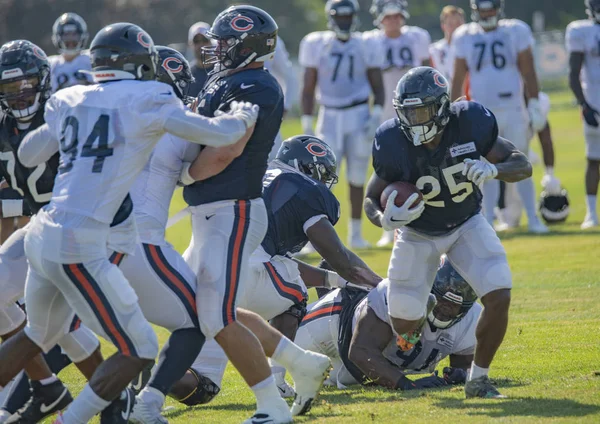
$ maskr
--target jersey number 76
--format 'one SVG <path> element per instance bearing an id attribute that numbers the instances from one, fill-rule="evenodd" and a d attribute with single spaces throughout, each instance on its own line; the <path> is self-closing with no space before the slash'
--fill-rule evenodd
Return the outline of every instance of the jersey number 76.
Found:
<path id="1" fill-rule="evenodd" d="M 59 169 L 59 173 L 65 173 L 69 171 L 73 168 L 73 164 L 79 153 L 79 157 L 95 157 L 92 167 L 92 173 L 98 173 L 102 172 L 105 158 L 113 155 L 112 143 L 113 139 L 109 140 L 109 125 L 110 119 L 109 115 L 101 114 L 94 125 L 91 132 L 83 145 L 80 154 L 78 149 L 79 141 L 78 137 L 79 129 L 79 120 L 74 116 L 67 116 L 63 123 L 60 141 L 60 149 L 67 157 L 61 156 L 61 163 Z M 94 146 L 97 140 L 97 147 Z"/>

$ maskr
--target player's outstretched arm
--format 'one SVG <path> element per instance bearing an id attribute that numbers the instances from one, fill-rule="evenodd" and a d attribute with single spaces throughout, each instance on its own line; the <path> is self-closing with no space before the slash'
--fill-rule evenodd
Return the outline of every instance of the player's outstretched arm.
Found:
<path id="1" fill-rule="evenodd" d="M 342 278 L 355 284 L 368 287 L 374 287 L 383 279 L 368 267 L 369 266 L 343 244 L 330 221 L 326 218 L 322 218 L 305 230 L 309 240 L 315 249 Z"/>
<path id="2" fill-rule="evenodd" d="M 454 72 L 452 81 L 451 96 L 451 100 L 454 101 L 464 95 L 463 90 L 465 79 L 467 75 L 468 71 L 468 67 L 467 62 L 464 58 L 456 58 L 454 62 Z"/>
<path id="3" fill-rule="evenodd" d="M 232 109 L 230 113 L 217 116 L 213 118 L 208 118 L 194 113 L 186 109 L 176 109 L 165 119 L 164 130 L 169 133 L 194 143 L 210 146 L 219 147 L 234 144 L 245 136 L 247 129 L 254 125 L 258 116 L 259 106 L 244 103 L 235 109 L 232 102 Z"/>
<path id="4" fill-rule="evenodd" d="M 507 182 L 517 182 L 525 179 L 531 177 L 532 173 L 532 166 L 526 155 L 521 152 L 509 141 L 499 136 L 490 151 L 486 157 L 487 161 L 494 165 L 497 171 L 495 178 Z"/>
<path id="5" fill-rule="evenodd" d="M 47 123 L 28 133 L 22 141 L 18 150 L 18 157 L 20 162 L 27 167 L 34 167 L 48 161 L 59 149 L 59 142 L 53 136 Z"/>

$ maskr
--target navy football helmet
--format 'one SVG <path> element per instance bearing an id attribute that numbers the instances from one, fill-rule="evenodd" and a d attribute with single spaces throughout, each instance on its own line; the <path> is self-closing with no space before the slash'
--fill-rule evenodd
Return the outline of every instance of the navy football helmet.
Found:
<path id="1" fill-rule="evenodd" d="M 253 62 L 265 62 L 273 57 L 277 41 L 278 27 L 273 18 L 265 11 L 257 7 L 247 5 L 231 6 L 219 14 L 206 34 L 207 38 L 215 40 L 215 46 L 203 47 L 202 52 L 205 57 L 203 60 L 206 65 L 215 65 L 213 69 L 209 74 L 229 69 L 241 68 Z"/>
<path id="2" fill-rule="evenodd" d="M 410 15 L 408 11 L 408 4 L 406 0 L 373 0 L 372 6 L 369 10 L 374 19 L 373 24 L 378 27 L 381 23 L 381 21 L 386 15 L 397 14 L 401 14 L 405 19 L 409 19 Z"/>
<path id="3" fill-rule="evenodd" d="M 466 281 L 453 267 L 448 260 L 443 260 L 441 265 L 437 272 L 431 292 L 436 297 L 437 303 L 428 316 L 428 320 L 432 326 L 441 329 L 449 328 L 461 320 L 469 311 L 477 299 L 476 293 Z"/>
<path id="4" fill-rule="evenodd" d="M 73 13 L 64 13 L 57 19 L 53 25 L 52 34 L 52 41 L 54 45 L 61 54 L 75 55 L 85 48 L 89 36 L 86 23 L 80 15 Z"/>
<path id="5" fill-rule="evenodd" d="M 294 168 L 300 172 L 310 177 L 323 183 L 329 188 L 338 182 L 337 169 L 337 161 L 333 150 L 323 141 L 316 137 L 308 135 L 298 135 L 285 140 L 282 144 L 276 156 L 276 160 Z"/>
<path id="6" fill-rule="evenodd" d="M 567 218 L 570 212 L 568 194 L 564 187 L 559 194 L 551 195 L 544 191 L 541 192 L 539 203 L 539 210 L 542 217 L 546 223 L 550 224 L 564 222 Z"/>
<path id="7" fill-rule="evenodd" d="M 587 13 L 590 18 L 595 20 L 598 23 L 600 23 L 600 0 L 585 0 L 586 13 Z"/>
<path id="8" fill-rule="evenodd" d="M 0 46 L 0 106 L 5 113 L 21 121 L 28 121 L 32 119 L 51 94 L 50 85 L 50 67 L 46 53 L 36 45 L 26 40 L 15 40 Z"/>
<path id="9" fill-rule="evenodd" d="M 187 93 L 191 84 L 195 81 L 188 61 L 180 52 L 172 48 L 164 46 L 156 46 L 159 59 L 159 64 L 157 76 L 157 80 L 172 86 L 176 95 L 186 103 L 189 103 Z"/>
<path id="10" fill-rule="evenodd" d="M 338 39 L 345 40 L 350 38 L 352 32 L 355 31 L 359 24 L 358 11 L 359 13 L 359 3 L 355 0 L 328 0 L 326 4 L 325 9 L 328 21 L 328 28 L 333 31 L 334 31 Z"/>
<path id="11" fill-rule="evenodd" d="M 146 80 L 156 80 L 158 63 L 158 55 L 153 41 L 147 32 L 138 26 L 130 23 L 115 23 L 105 27 L 98 32 L 92 41 L 90 48 L 90 53 L 92 65 L 92 73 L 96 82 L 103 82 L 128 79 L 147 81 Z"/>
<path id="12" fill-rule="evenodd" d="M 484 29 L 494 29 L 498 24 L 499 19 L 503 18 L 504 0 L 470 0 L 471 12 L 471 17 L 472 21 L 476 22 Z M 492 15 L 482 17 L 481 12 L 487 13 L 492 10 L 496 12 Z"/>
<path id="13" fill-rule="evenodd" d="M 413 68 L 402 77 L 398 83 L 394 93 L 393 104 L 399 119 L 399 126 L 415 146 L 427 143 L 433 140 L 436 135 L 440 133 L 449 121 L 450 113 L 450 99 L 447 80 L 440 72 L 433 68 L 424 66 Z"/>

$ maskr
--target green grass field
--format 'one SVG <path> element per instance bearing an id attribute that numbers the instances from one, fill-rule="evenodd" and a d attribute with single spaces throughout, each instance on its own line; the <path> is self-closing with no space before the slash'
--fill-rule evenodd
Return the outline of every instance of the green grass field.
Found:
<path id="1" fill-rule="evenodd" d="M 336 423 L 401 422 L 409 419 L 415 422 L 431 422 L 439 419 L 445 422 L 485 422 L 493 420 L 508 422 L 600 422 L 600 273 L 600 231 L 581 232 L 579 228 L 585 214 L 583 179 L 585 165 L 582 127 L 578 111 L 572 107 L 570 93 L 563 92 L 552 95 L 553 109 L 550 118 L 555 143 L 557 175 L 569 191 L 571 203 L 571 215 L 565 224 L 554 227 L 552 234 L 534 237 L 517 230 L 502 237 L 513 273 L 514 285 L 510 324 L 505 340 L 492 366 L 491 376 L 509 398 L 501 401 L 483 400 L 465 400 L 462 387 L 409 393 L 359 387 L 349 390 L 325 389 L 309 415 L 297 422 Z M 167 405 L 176 407 L 166 415 L 171 423 L 240 423 L 254 412 L 253 396 L 235 370 L 229 366 L 220 396 L 207 406 L 188 408 L 170 400 Z M 385 275 L 389 256 L 389 248 L 358 252 L 376 272 Z M 189 223 L 186 218 L 168 231 L 168 239 L 182 252 L 191 237 Z M 344 240 L 346 236 L 348 203 L 345 184 L 341 182 L 335 190 L 342 205 L 342 218 L 337 227 Z M 76 394 L 84 385 L 83 378 L 71 367 L 60 374 Z M 364 228 L 367 237 L 372 243 L 378 239 L 381 231 L 365 221 Z M 299 122 L 291 121 L 283 126 L 284 137 L 300 132 Z M 184 205 L 178 192 L 172 204 L 172 214 L 181 209 Z M 541 165 L 535 165 L 534 177 L 539 186 L 543 171 Z M 165 331 L 157 330 L 162 343 L 168 338 Z M 105 345 L 105 355 L 114 352 L 113 347 Z M 539 154 L 539 142 L 533 141 L 533 147 Z"/>

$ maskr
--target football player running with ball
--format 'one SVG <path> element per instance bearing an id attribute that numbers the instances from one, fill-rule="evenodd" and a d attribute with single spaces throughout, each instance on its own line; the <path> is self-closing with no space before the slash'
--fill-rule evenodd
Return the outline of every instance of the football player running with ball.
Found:
<path id="1" fill-rule="evenodd" d="M 419 67 L 410 71 L 399 81 L 393 101 L 399 119 L 386 121 L 377 131 L 373 145 L 373 165 L 375 172 L 369 181 L 364 206 L 367 216 L 374 224 L 387 230 L 398 230 L 388 270 L 389 289 L 388 306 L 392 327 L 396 334 L 408 333 L 423 323 L 428 298 L 441 256 L 446 253 L 449 261 L 473 288 L 484 306 L 476 331 L 477 343 L 474 359 L 465 389 L 467 397 L 497 398 L 502 396 L 488 378 L 489 367 L 506 331 L 512 281 L 505 252 L 495 232 L 480 212 L 482 195 L 480 185 L 485 181 L 493 179 L 515 182 L 532 176 L 532 168 L 526 156 L 507 140 L 498 136 L 498 127 L 494 115 L 480 104 L 466 101 L 450 103 L 447 81 L 440 72 L 428 67 Z M 401 207 L 395 204 L 398 191 L 391 192 L 385 205 L 380 205 L 380 195 L 389 184 L 398 181 L 414 184 L 423 194 L 423 200 L 412 206 L 419 195 L 414 192 Z"/>

